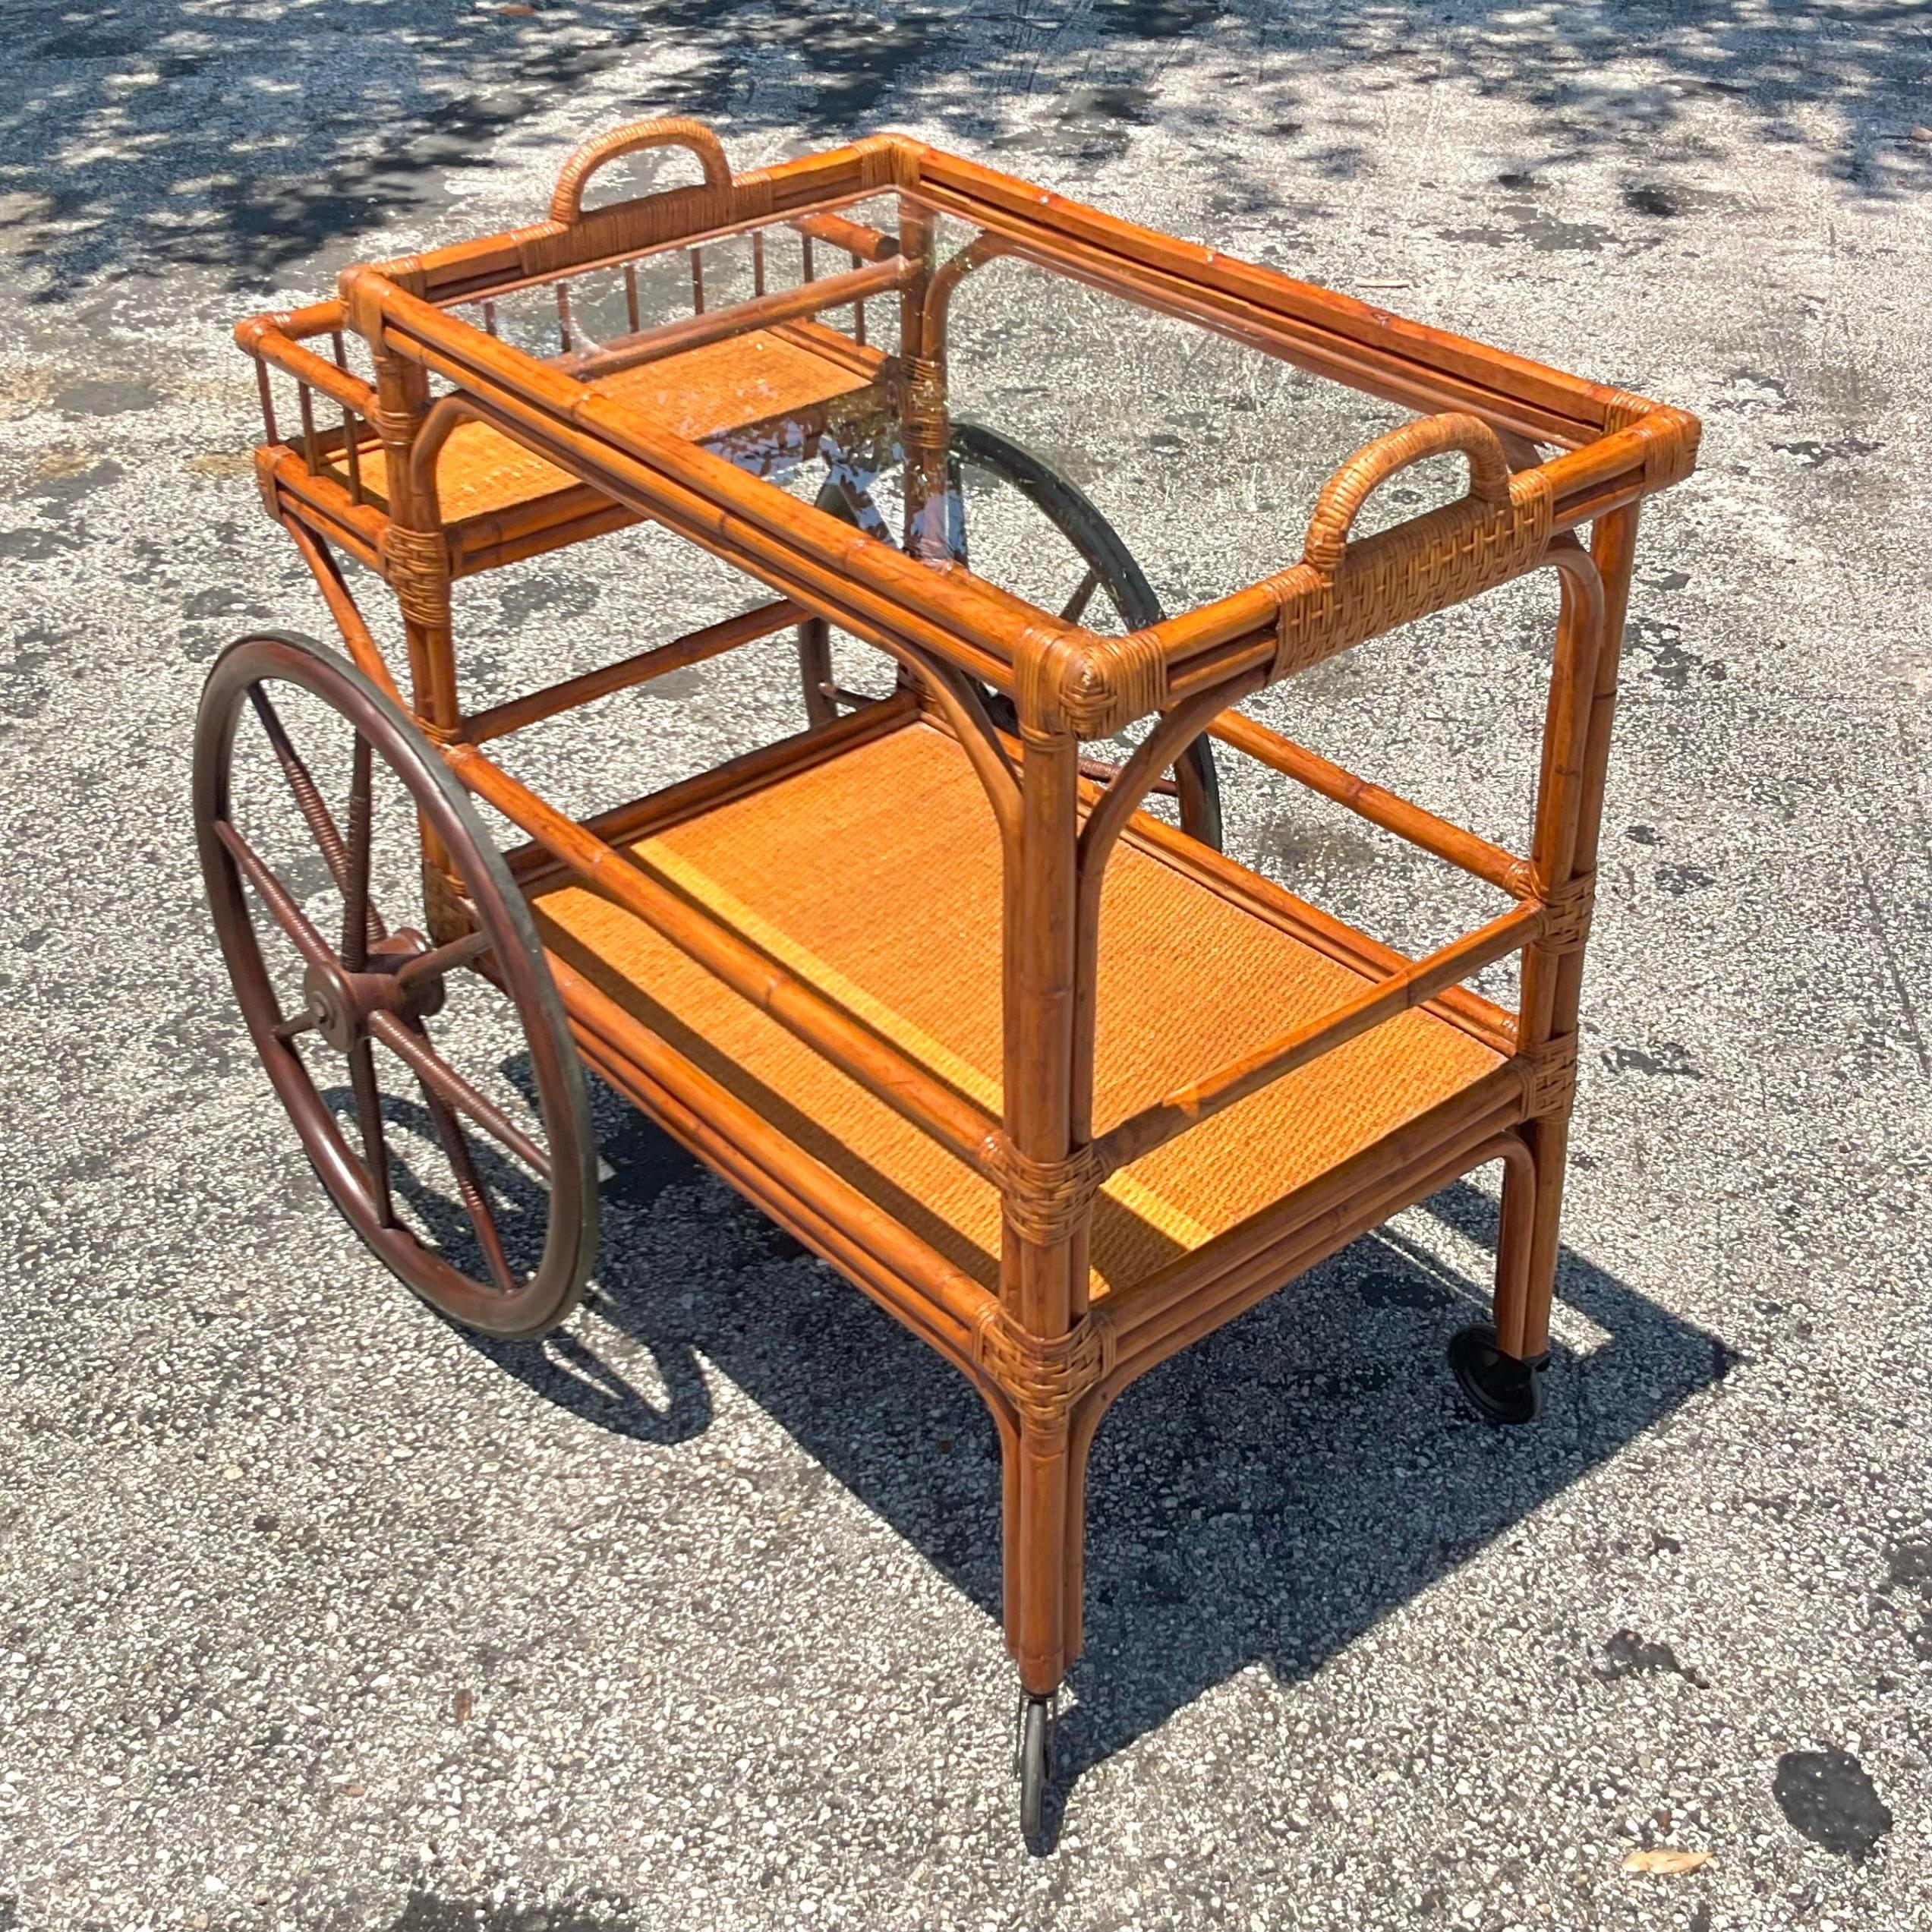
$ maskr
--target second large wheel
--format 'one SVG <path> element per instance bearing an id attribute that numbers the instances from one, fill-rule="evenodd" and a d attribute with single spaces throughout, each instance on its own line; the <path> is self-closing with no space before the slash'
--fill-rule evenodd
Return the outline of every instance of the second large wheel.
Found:
<path id="1" fill-rule="evenodd" d="M 1127 632 L 1144 629 L 1161 622 L 1165 613 L 1144 572 L 1117 532 L 1077 484 L 1026 446 L 972 418 L 954 419 L 948 449 L 950 481 L 961 509 L 956 542 L 967 551 L 991 504 L 975 500 L 984 492 L 1012 491 L 1024 500 L 1056 541 L 1071 554 L 1056 607 L 1064 622 L 1079 622 L 1102 597 Z M 1158 788 L 1174 793 L 1183 830 L 1218 849 L 1223 837 L 1218 783 L 1209 742 L 1204 733 L 1185 748 L 1175 761 L 1172 777 Z M 865 490 L 836 472 L 819 491 L 818 508 L 884 532 L 884 522 Z M 1092 760 L 1090 774 L 1105 780 L 1114 768 Z M 1010 705 L 996 698 L 995 714 L 1011 718 Z M 808 705 L 821 695 L 808 689 Z"/>

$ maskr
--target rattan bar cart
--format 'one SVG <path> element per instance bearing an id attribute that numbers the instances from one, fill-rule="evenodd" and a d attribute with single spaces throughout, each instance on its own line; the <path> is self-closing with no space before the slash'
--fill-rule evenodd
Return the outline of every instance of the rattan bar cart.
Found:
<path id="1" fill-rule="evenodd" d="M 1056 1692 L 1081 1643 L 1084 1464 L 1098 1420 L 1128 1382 L 1395 1212 L 1492 1161 L 1505 1172 L 1492 1323 L 1457 1335 L 1450 1359 L 1466 1394 L 1498 1422 L 1533 1416 L 1546 1350 L 1599 822 L 1639 500 L 1691 471 L 1696 420 L 1108 216 L 893 134 L 736 175 L 708 129 L 674 119 L 621 127 L 577 150 L 538 224 L 343 273 L 337 299 L 242 323 L 266 419 L 255 464 L 263 500 L 313 569 L 348 656 L 282 632 L 238 638 L 212 670 L 197 723 L 194 805 L 213 919 L 254 1042 L 328 1192 L 376 1254 L 438 1310 L 493 1335 L 536 1334 L 572 1310 L 594 1258 L 597 1181 L 582 1063 L 955 1364 L 991 1410 L 1004 1450 L 1004 1629 L 1020 1673 L 1023 1826 L 1037 1841 Z M 1136 559 L 1078 481 L 957 405 L 948 323 L 962 284 L 997 263 L 1357 390 L 1411 418 L 1356 451 L 1321 487 L 1297 562 L 1165 617 Z M 1544 568 L 1561 591 L 1530 850 L 1521 856 L 1353 775 L 1239 712 L 1242 699 L 1393 628 Z M 642 522 L 662 527 L 763 588 L 744 613 L 480 711 L 465 708 L 451 610 L 457 580 Z M 805 728 L 635 800 L 575 818 L 509 774 L 493 742 L 728 650 L 796 632 Z M 1223 856 L 1212 739 L 1498 888 L 1507 909 L 1442 950 L 1409 959 Z M 1077 576 L 1065 602 L 1020 593 L 969 563 L 972 474 L 1029 506 Z M 528 1056 L 522 1113 L 455 1064 L 443 1015 L 461 985 L 508 998 Z M 1351 534 L 1372 493 L 1411 464 L 1450 452 L 1467 459 L 1467 493 L 1370 534 Z M 316 848 L 305 885 L 257 849 L 237 749 L 245 737 Z M 379 792 L 408 805 L 421 853 L 419 912 L 371 893 Z M 405 1088 L 464 1213 L 429 1217 L 391 1143 Z M 585 186 L 607 162 L 646 150 L 702 178 L 586 210 Z M 285 713 L 294 701 L 344 726 L 340 816 Z M 393 587 L 405 646 L 393 667 L 351 596 L 345 557 Z M 890 689 L 862 697 L 834 677 L 834 631 L 884 654 Z M 1521 1010 L 1505 1011 L 1465 982 L 1520 953 Z M 474 800 L 531 840 L 501 853 Z M 505 1202 L 519 1189 L 541 1205 L 512 1239 Z"/>

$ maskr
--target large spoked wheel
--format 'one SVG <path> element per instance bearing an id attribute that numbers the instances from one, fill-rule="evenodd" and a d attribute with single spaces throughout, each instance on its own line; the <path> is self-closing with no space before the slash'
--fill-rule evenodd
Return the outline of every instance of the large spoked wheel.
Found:
<path id="1" fill-rule="evenodd" d="M 1161 622 L 1165 613 L 1145 574 L 1120 536 L 1085 493 L 1042 458 L 998 431 L 968 418 L 953 422 L 949 447 L 950 480 L 963 509 L 960 543 L 967 542 L 975 522 L 972 498 L 985 486 L 1014 490 L 1026 500 L 1071 551 L 1079 572 L 1058 613 L 1067 623 L 1083 622 L 1098 594 L 1105 597 L 1127 632 L 1144 629 Z M 1218 848 L 1223 835 L 1217 771 L 1206 734 L 1191 742 L 1175 760 L 1173 778 L 1158 788 L 1175 794 L 1183 827 L 1192 837 Z M 878 513 L 845 479 L 835 474 L 821 488 L 817 507 L 851 520 L 872 524 Z M 1116 767 L 1089 760 L 1089 774 L 1105 780 Z M 1002 723 L 1011 720 L 1010 705 L 996 699 L 995 715 Z"/>
<path id="2" fill-rule="evenodd" d="M 197 715 L 193 787 L 197 842 L 212 916 L 249 1032 L 320 1180 L 356 1232 L 408 1287 L 457 1322 L 500 1337 L 537 1334 L 569 1312 L 594 1260 L 597 1228 L 595 1158 L 581 1065 L 528 907 L 466 795 L 414 724 L 350 663 L 302 635 L 267 632 L 238 639 L 213 667 Z M 447 853 L 468 901 L 422 919 L 440 944 L 403 916 L 421 889 L 423 838 Z M 345 780 L 345 816 L 339 823 L 324 795 L 334 774 Z"/>

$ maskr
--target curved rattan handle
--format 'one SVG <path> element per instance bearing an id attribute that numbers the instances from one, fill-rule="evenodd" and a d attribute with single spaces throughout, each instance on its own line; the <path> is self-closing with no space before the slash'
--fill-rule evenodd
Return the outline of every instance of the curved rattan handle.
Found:
<path id="1" fill-rule="evenodd" d="M 702 122 L 689 118 L 675 117 L 626 124 L 585 141 L 570 156 L 560 173 L 550 203 L 550 219 L 562 223 L 572 223 L 581 218 L 582 193 L 591 176 L 604 165 L 623 156 L 662 147 L 682 147 L 698 158 L 708 187 L 719 190 L 730 186 L 733 175 L 725 152 L 717 135 Z"/>
<path id="2" fill-rule="evenodd" d="M 1303 561 L 1328 576 L 1340 567 L 1354 520 L 1373 492 L 1395 473 L 1430 456 L 1459 450 L 1468 458 L 1470 470 L 1470 499 L 1494 508 L 1509 501 L 1510 467 L 1501 443 L 1488 424 L 1467 412 L 1449 412 L 1420 419 L 1375 440 L 1357 451 L 1325 484 L 1307 529 Z"/>

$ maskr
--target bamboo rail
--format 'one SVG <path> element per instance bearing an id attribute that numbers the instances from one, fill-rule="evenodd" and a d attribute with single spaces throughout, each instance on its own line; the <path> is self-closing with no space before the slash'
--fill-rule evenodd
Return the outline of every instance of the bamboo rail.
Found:
<path id="1" fill-rule="evenodd" d="M 894 259 L 805 283 L 793 289 L 758 296 L 720 308 L 704 310 L 687 318 L 615 339 L 597 351 L 580 355 L 553 365 L 581 382 L 623 370 L 755 329 L 803 317 L 900 288 L 909 276 L 909 265 Z"/>
<path id="2" fill-rule="evenodd" d="M 805 618 L 803 608 L 783 598 L 688 634 L 671 641 L 469 715 L 462 721 L 462 735 L 474 745 L 758 640 Z"/>
<path id="3" fill-rule="evenodd" d="M 787 225 L 803 235 L 823 241 L 859 260 L 880 262 L 900 253 L 899 236 L 852 220 L 835 213 L 826 212 L 794 216 Z"/>
<path id="4" fill-rule="evenodd" d="M 1529 862 L 1351 772 L 1238 712 L 1225 711 L 1209 727 L 1211 736 L 1374 824 L 1520 899 L 1531 896 L 1533 883 Z"/>
<path id="5" fill-rule="evenodd" d="M 689 903 L 629 859 L 540 798 L 471 745 L 459 742 L 446 746 L 444 756 L 460 781 L 553 853 L 594 890 L 632 914 L 975 1169 L 991 1174 L 986 1142 L 1000 1128 L 995 1117 L 906 1057 L 837 1004 L 783 968 L 712 916 Z"/>
<path id="6" fill-rule="evenodd" d="M 650 1082 L 651 1110 L 708 1162 L 721 1165 L 794 1232 L 843 1266 L 855 1250 L 871 1263 L 871 1286 L 894 1313 L 944 1339 L 966 1366 L 972 1362 L 969 1338 L 994 1297 L 830 1169 L 802 1152 L 767 1120 L 666 1044 L 553 950 L 547 961 L 576 1020 L 578 1038 L 619 1088 L 631 1086 L 640 1073 Z"/>
<path id="7" fill-rule="evenodd" d="M 1193 1126 L 1395 1016 L 1423 1004 L 1439 991 L 1535 940 L 1546 925 L 1546 908 L 1534 902 L 1511 909 L 1477 930 L 1373 986 L 1334 1012 L 1315 1020 L 1168 1095 L 1100 1136 L 1092 1145 L 1102 1171 L 1111 1172 L 1138 1159 Z"/>

